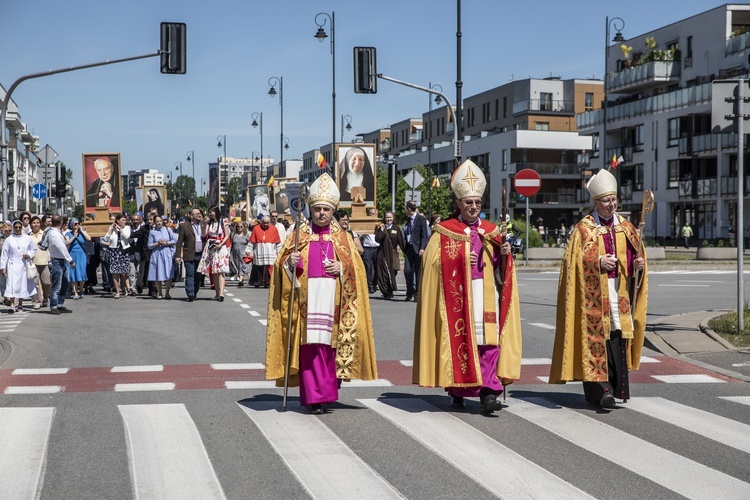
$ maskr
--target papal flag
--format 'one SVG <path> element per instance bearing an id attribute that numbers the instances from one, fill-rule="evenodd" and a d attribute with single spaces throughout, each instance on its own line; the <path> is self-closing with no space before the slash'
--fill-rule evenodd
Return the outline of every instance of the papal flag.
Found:
<path id="1" fill-rule="evenodd" d="M 328 167 L 328 165 L 326 160 L 322 154 L 323 153 L 319 153 L 317 160 L 317 163 L 320 169 L 324 169 Z"/>

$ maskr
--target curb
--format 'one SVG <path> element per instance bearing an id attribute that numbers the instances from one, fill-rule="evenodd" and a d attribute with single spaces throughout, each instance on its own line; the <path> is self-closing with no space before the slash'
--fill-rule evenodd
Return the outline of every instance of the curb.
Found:
<path id="1" fill-rule="evenodd" d="M 699 327 L 701 331 L 723 346 L 728 350 L 738 350 L 743 349 L 737 347 L 733 345 L 721 336 L 711 329 L 708 325 L 708 321 L 725 313 L 723 313 L 714 317 L 700 322 Z"/>
<path id="2" fill-rule="evenodd" d="M 12 344 L 5 339 L 0 339 L 0 367 L 5 363 L 10 356 L 12 352 Z"/>

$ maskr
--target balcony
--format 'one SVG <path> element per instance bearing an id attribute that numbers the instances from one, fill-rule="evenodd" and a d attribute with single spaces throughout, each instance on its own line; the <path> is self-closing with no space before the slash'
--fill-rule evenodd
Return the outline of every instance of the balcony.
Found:
<path id="1" fill-rule="evenodd" d="M 689 180 L 679 181 L 678 188 L 678 194 L 679 198 L 690 198 L 710 196 L 715 196 L 717 192 L 716 188 L 717 186 L 716 178 L 708 178 L 706 179 L 697 179 L 695 182 L 695 196 L 693 193 L 693 181 Z"/>
<path id="2" fill-rule="evenodd" d="M 728 56 L 744 50 L 750 46 L 750 32 L 747 32 L 740 35 L 734 36 L 726 39 L 725 56 Z"/>
<path id="3" fill-rule="evenodd" d="M 718 140 L 718 135 L 714 134 L 708 134 L 704 135 L 699 135 L 691 137 L 686 137 L 680 138 L 678 142 L 678 151 L 680 155 L 690 155 L 708 152 L 717 150 Z"/>
<path id="4" fill-rule="evenodd" d="M 681 71 L 680 61 L 652 61 L 647 63 L 637 65 L 633 67 L 626 68 L 618 72 L 607 75 L 606 80 L 606 86 L 607 92 L 634 92 L 664 85 L 666 83 L 675 82 L 679 82 Z"/>
<path id="5" fill-rule="evenodd" d="M 530 169 L 535 171 L 542 176 L 554 177 L 558 176 L 562 178 L 570 176 L 577 178 L 579 178 L 581 174 L 581 169 L 578 165 L 570 164 L 535 163 L 523 162 L 509 163 L 509 171 L 513 174 L 523 169 Z"/>
<path id="6" fill-rule="evenodd" d="M 737 195 L 737 176 L 723 176 L 720 181 L 721 191 L 721 195 Z M 745 197 L 750 196 L 750 177 L 746 177 L 745 180 L 744 193 Z"/>
<path id="7" fill-rule="evenodd" d="M 633 153 L 636 149 L 632 146 L 624 146 L 626 147 L 607 148 L 607 154 L 605 157 L 608 164 L 614 156 L 618 159 L 621 157 L 623 158 L 623 164 L 629 164 L 633 162 Z"/>
<path id="8" fill-rule="evenodd" d="M 513 115 L 517 115 L 531 112 L 535 112 L 543 114 L 563 114 L 572 116 L 574 112 L 574 102 L 570 101 L 531 99 L 520 101 L 513 103 Z"/>
<path id="9" fill-rule="evenodd" d="M 534 208 L 541 208 L 538 206 L 559 205 L 578 205 L 576 190 L 571 188 L 572 189 L 561 189 L 557 192 L 553 193 L 547 193 L 541 192 L 529 198 L 529 202 L 530 206 L 538 205 Z"/>

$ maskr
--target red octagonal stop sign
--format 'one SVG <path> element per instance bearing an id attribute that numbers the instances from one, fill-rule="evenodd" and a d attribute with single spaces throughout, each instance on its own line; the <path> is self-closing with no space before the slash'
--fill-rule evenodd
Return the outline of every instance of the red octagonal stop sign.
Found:
<path id="1" fill-rule="evenodd" d="M 517 192 L 526 197 L 534 196 L 539 190 L 541 186 L 541 179 L 538 173 L 531 169 L 524 169 L 516 173 L 514 180 L 514 186 Z"/>

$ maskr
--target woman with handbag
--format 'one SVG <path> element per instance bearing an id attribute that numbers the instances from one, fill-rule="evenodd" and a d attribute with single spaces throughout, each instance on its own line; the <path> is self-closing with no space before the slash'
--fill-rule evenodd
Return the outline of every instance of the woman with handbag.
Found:
<path id="1" fill-rule="evenodd" d="M 382 223 L 376 228 L 375 237 L 380 246 L 376 255 L 378 286 L 385 299 L 390 301 L 393 297 L 393 293 L 397 289 L 396 277 L 397 273 L 400 269 L 400 262 L 398 250 L 405 248 L 405 243 L 403 235 L 398 225 L 394 221 L 394 216 L 393 212 L 386 212 Z"/>
<path id="2" fill-rule="evenodd" d="M 85 249 L 85 241 L 90 241 L 91 237 L 82 226 L 77 218 L 74 217 L 69 219 L 68 224 L 69 229 L 65 234 L 65 241 L 69 252 L 75 263 L 75 267 L 68 266 L 69 279 L 72 289 L 74 301 L 80 299 L 84 292 L 87 279 L 86 267 L 87 261 L 87 255 Z"/>
<path id="3" fill-rule="evenodd" d="M 2 274 L 6 279 L 5 297 L 11 301 L 9 313 L 16 312 L 15 300 L 18 299 L 18 309 L 22 307 L 23 299 L 28 298 L 36 293 L 35 279 L 36 275 L 36 269 L 32 260 L 36 252 L 36 246 L 31 238 L 23 232 L 23 225 L 19 219 L 12 222 L 12 235 L 5 239 L 0 256 L 0 267 Z"/>
<path id="4" fill-rule="evenodd" d="M 244 275 L 250 276 L 252 259 L 247 253 L 248 242 L 250 238 L 248 232 L 247 225 L 241 221 L 236 223 L 234 232 L 232 235 L 231 256 L 229 265 L 230 269 L 230 273 L 238 277 L 238 287 L 244 287 Z"/>
<path id="5" fill-rule="evenodd" d="M 33 216 L 30 223 L 31 229 L 30 236 L 37 249 L 32 261 L 36 267 L 38 275 L 36 282 L 38 295 L 36 300 L 33 305 L 34 310 L 42 307 L 47 307 L 51 289 L 51 277 L 49 267 L 49 250 L 40 250 L 39 246 L 44 234 L 42 230 L 42 222 L 39 216 Z"/>
<path id="6" fill-rule="evenodd" d="M 114 221 L 112 225 L 105 236 L 101 238 L 101 244 L 106 248 L 107 258 L 109 265 L 110 281 L 114 286 L 115 293 L 114 298 L 119 300 L 121 291 L 127 296 L 127 284 L 129 279 L 130 265 L 128 250 L 130 246 L 130 240 L 131 228 L 127 223 L 127 216 L 117 213 L 114 217 Z"/>
<path id="7" fill-rule="evenodd" d="M 149 269 L 148 274 L 148 281 L 154 281 L 157 291 L 157 299 L 171 299 L 170 290 L 173 277 L 173 260 L 174 248 L 178 240 L 171 229 L 165 225 L 165 220 L 166 216 L 156 216 L 154 219 L 154 228 L 150 231 L 148 239 L 148 247 L 151 252 Z"/>
<path id="8" fill-rule="evenodd" d="M 207 211 L 208 219 L 204 235 L 205 243 L 201 259 L 198 266 L 197 272 L 203 274 L 209 274 L 215 289 L 215 295 L 214 300 L 223 301 L 225 284 L 224 274 L 229 272 L 230 242 L 230 231 L 227 219 L 222 218 L 218 206 L 212 206 Z"/>

